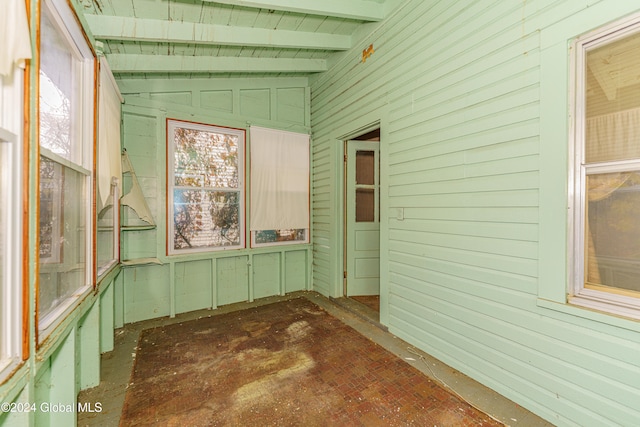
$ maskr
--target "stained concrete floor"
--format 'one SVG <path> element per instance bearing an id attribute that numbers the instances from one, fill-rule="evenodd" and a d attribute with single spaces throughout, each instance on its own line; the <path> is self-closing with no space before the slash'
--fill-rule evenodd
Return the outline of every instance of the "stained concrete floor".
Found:
<path id="1" fill-rule="evenodd" d="M 249 303 L 240 303 L 221 307 L 215 310 L 204 310 L 178 315 L 174 318 L 163 318 L 126 325 L 115 332 L 115 350 L 102 356 L 101 373 L 102 380 L 99 386 L 79 393 L 79 401 L 85 403 L 101 403 L 103 410 L 99 413 L 81 413 L 78 417 L 78 426 L 118 426 L 136 352 L 139 334 L 145 329 L 216 315 L 286 300 L 296 297 L 303 296 L 312 301 L 360 333 L 406 361 L 450 391 L 462 398 L 468 403 L 507 425 L 516 426 L 552 426 L 550 424 L 516 404 L 408 344 L 379 327 L 377 319 L 368 319 L 366 313 L 372 314 L 356 302 L 343 300 L 337 301 L 330 300 L 314 292 L 299 292 L 285 296 L 268 297 Z"/>

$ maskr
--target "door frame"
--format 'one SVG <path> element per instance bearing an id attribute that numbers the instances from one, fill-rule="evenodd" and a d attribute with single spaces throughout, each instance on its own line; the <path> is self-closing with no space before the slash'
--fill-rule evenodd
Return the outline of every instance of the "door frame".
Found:
<path id="1" fill-rule="evenodd" d="M 388 226 L 389 218 L 388 171 L 389 109 L 388 103 L 384 103 L 359 117 L 343 122 L 335 128 L 331 135 L 333 142 L 334 164 L 333 169 L 336 177 L 333 198 L 334 205 L 339 213 L 334 222 L 335 230 L 332 234 L 332 240 L 336 246 L 331 252 L 336 256 L 332 259 L 333 269 L 333 287 L 330 293 L 331 297 L 338 298 L 343 296 L 345 261 L 344 235 L 345 231 L 345 167 L 344 163 L 345 147 L 345 141 L 356 138 L 380 127 L 380 319 L 380 323 L 387 326 L 389 317 L 389 301 L 390 297 L 388 289 L 389 273 L 388 260 Z"/>

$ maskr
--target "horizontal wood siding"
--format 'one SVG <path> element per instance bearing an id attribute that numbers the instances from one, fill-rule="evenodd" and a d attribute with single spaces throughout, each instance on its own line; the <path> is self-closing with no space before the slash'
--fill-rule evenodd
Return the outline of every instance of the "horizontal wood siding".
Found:
<path id="1" fill-rule="evenodd" d="M 539 307 L 540 209 L 549 198 L 540 191 L 540 122 L 541 30 L 575 20 L 595 4 L 603 5 L 614 1 L 421 1 L 408 1 L 361 43 L 364 47 L 372 43 L 376 52 L 363 63 L 358 48 L 346 53 L 329 71 L 312 79 L 311 119 L 314 141 L 314 287 L 328 293 L 340 278 L 332 257 L 339 252 L 343 239 L 334 233 L 341 220 L 338 201 L 342 191 L 338 184 L 341 147 L 335 132 L 385 104 L 388 124 L 381 146 L 386 194 L 381 201 L 387 220 L 381 223 L 381 250 L 388 259 L 388 292 L 380 297 L 389 310 L 386 322 L 390 331 L 558 425 L 636 425 L 640 419 L 640 327 L 622 328 Z M 556 78 L 565 80 L 569 70 L 559 66 Z M 558 275 L 553 281 L 564 290 L 566 278 Z M 566 235 L 557 235 L 557 245 L 566 246 Z M 565 102 L 569 94 L 559 93 L 560 102 Z M 555 143 L 568 147 L 565 137 Z M 566 45 L 567 38 L 555 40 Z"/>

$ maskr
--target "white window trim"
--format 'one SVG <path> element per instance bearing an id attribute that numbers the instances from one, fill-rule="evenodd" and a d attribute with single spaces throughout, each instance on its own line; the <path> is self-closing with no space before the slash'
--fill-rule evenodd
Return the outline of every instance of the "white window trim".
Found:
<path id="1" fill-rule="evenodd" d="M 0 383 L 12 372 L 21 360 L 23 326 L 22 321 L 22 293 L 23 289 L 22 274 L 22 220 L 20 216 L 22 201 L 22 188 L 23 172 L 21 167 L 22 161 L 21 127 L 22 123 L 21 114 L 13 115 L 15 111 L 22 111 L 23 82 L 21 73 L 15 67 L 12 77 L 0 78 L 0 99 L 3 103 L 0 109 L 4 116 L 0 118 L 0 142 L 8 152 L 9 164 L 0 166 L 0 173 L 10 178 L 3 189 L 6 198 L 3 202 L 5 217 L 0 226 L 5 228 L 3 234 L 4 240 L 3 245 L 5 249 L 4 258 L 3 277 L 0 277 L 0 325 L 3 329 L 1 336 L 0 349 Z"/>
<path id="2" fill-rule="evenodd" d="M 177 119 L 167 119 L 167 226 L 167 255 L 176 255 L 235 250 L 246 248 L 245 235 L 246 222 L 245 217 L 245 153 L 246 135 L 245 130 L 241 129 L 184 121 Z M 232 134 L 239 136 L 238 149 L 238 189 L 220 189 L 215 191 L 239 193 L 239 230 L 240 236 L 238 245 L 176 249 L 173 243 L 175 230 L 174 221 L 174 195 L 175 183 L 174 174 L 175 164 L 173 130 L 177 128 L 185 128 L 199 130 L 207 132 L 216 132 Z"/>
<path id="3" fill-rule="evenodd" d="M 87 202 L 85 207 L 86 222 L 85 265 L 85 284 L 77 289 L 73 294 L 46 315 L 38 319 L 39 340 L 43 341 L 78 304 L 83 297 L 88 294 L 93 287 L 94 277 L 93 240 L 93 233 L 95 221 L 92 205 L 93 190 L 92 181 L 93 175 L 90 170 L 92 165 L 94 141 L 93 129 L 94 121 L 94 77 L 95 58 L 91 49 L 69 3 L 64 0 L 43 0 L 42 5 L 47 8 L 55 24 L 74 50 L 82 65 L 79 78 L 78 86 L 85 89 L 81 94 L 81 105 L 78 111 L 82 112 L 82 116 L 79 121 L 79 132 L 82 143 L 82 156 L 77 164 L 51 152 L 44 147 L 40 147 L 40 155 L 71 169 L 85 176 Z"/>
<path id="4" fill-rule="evenodd" d="M 629 318 L 640 319 L 640 298 L 627 295 L 623 292 L 613 292 L 584 288 L 585 230 L 586 177 L 591 174 L 597 174 L 640 170 L 640 159 L 585 164 L 585 149 L 586 81 L 585 76 L 586 52 L 588 47 L 618 40 L 640 31 L 640 14 L 635 14 L 624 19 L 598 29 L 575 39 L 571 46 L 570 65 L 571 78 L 575 80 L 570 87 L 570 111 L 573 117 L 570 127 L 569 162 L 569 210 L 568 223 L 569 239 L 568 252 L 570 263 L 568 271 L 568 300 L 570 304 Z"/>

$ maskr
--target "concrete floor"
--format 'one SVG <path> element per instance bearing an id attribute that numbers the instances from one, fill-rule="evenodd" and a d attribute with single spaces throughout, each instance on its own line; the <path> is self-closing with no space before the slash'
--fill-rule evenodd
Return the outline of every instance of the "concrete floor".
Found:
<path id="1" fill-rule="evenodd" d="M 516 404 L 417 349 L 382 329 L 375 319 L 368 319 L 365 311 L 360 310 L 358 305 L 344 300 L 336 301 L 328 299 L 314 292 L 299 292 L 288 295 L 264 298 L 250 303 L 240 303 L 221 307 L 215 310 L 203 310 L 179 315 L 174 318 L 163 318 L 126 325 L 121 329 L 115 331 L 115 350 L 102 356 L 101 375 L 102 382 L 98 387 L 80 392 L 79 401 L 85 403 L 101 403 L 103 410 L 99 413 L 81 413 L 78 417 L 78 426 L 118 426 L 136 352 L 138 338 L 142 330 L 159 326 L 212 316 L 303 296 L 320 306 L 328 312 L 365 336 L 414 366 L 428 376 L 475 407 L 507 425 L 516 426 L 552 426 L 550 424 Z"/>

